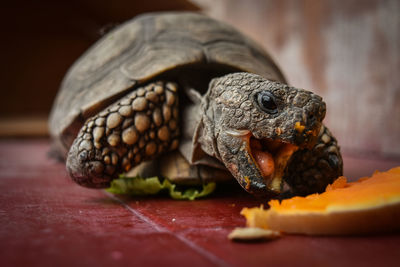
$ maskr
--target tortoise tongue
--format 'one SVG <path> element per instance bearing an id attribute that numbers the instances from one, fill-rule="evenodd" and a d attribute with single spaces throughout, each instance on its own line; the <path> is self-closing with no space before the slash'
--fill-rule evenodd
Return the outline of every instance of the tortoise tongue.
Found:
<path id="1" fill-rule="evenodd" d="M 288 161 L 295 150 L 296 146 L 285 143 L 279 140 L 263 139 L 258 139 L 253 136 L 249 130 L 225 130 L 219 136 L 217 140 L 217 144 L 220 149 L 219 154 L 223 163 L 245 190 L 259 197 L 268 197 L 275 196 L 281 192 L 283 175 Z"/>
<path id="2" fill-rule="evenodd" d="M 293 153 L 297 150 L 297 147 L 293 145 L 279 142 L 279 146 L 275 140 L 275 142 L 267 144 L 268 150 L 273 150 L 270 152 L 265 149 L 263 149 L 263 145 L 257 140 L 252 139 L 251 143 L 252 153 L 253 157 L 261 172 L 263 176 L 264 180 L 269 181 L 270 188 L 273 190 L 280 191 L 283 175 L 288 162 Z"/>
<path id="3" fill-rule="evenodd" d="M 274 173 L 275 169 L 275 165 L 273 156 L 269 153 L 258 149 L 253 149 L 253 156 L 255 160 L 261 171 L 264 178 L 267 178 Z"/>

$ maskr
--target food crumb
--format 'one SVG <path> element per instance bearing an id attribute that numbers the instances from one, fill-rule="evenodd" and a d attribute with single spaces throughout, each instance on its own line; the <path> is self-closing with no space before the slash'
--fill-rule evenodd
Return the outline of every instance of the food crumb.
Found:
<path id="1" fill-rule="evenodd" d="M 257 227 L 238 227 L 233 230 L 228 236 L 229 239 L 235 241 L 251 241 L 266 240 L 270 240 L 275 239 L 281 236 L 280 232 L 272 230 L 259 228 Z"/>
<path id="2" fill-rule="evenodd" d="M 296 122 L 295 125 L 294 129 L 295 128 L 299 133 L 302 133 L 304 131 L 305 127 L 303 124 L 302 126 L 300 122 Z"/>

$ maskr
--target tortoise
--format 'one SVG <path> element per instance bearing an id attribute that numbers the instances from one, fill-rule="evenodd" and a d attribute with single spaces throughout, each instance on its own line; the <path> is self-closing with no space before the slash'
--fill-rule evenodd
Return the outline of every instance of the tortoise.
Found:
<path id="1" fill-rule="evenodd" d="M 66 159 L 67 170 L 74 181 L 83 186 L 94 188 L 105 188 L 120 174 L 133 169 L 142 174 L 156 172 L 178 183 L 200 183 L 236 179 L 245 190 L 258 197 L 277 196 L 287 188 L 295 194 L 306 194 L 323 190 L 325 186 L 342 174 L 342 159 L 336 139 L 322 122 L 326 112 L 326 106 L 321 97 L 309 91 L 289 86 L 280 70 L 267 53 L 253 41 L 230 26 L 198 13 L 162 12 L 141 15 L 119 26 L 104 36 L 79 58 L 66 74 L 52 108 L 49 121 L 50 130 L 55 149 Z"/>

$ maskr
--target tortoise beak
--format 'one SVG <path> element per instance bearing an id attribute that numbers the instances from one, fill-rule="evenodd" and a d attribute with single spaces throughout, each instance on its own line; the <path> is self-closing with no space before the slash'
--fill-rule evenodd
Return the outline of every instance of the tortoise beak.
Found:
<path id="1" fill-rule="evenodd" d="M 299 148 L 291 144 L 278 141 L 266 140 L 268 139 L 261 140 L 255 139 L 251 132 L 246 130 L 242 131 L 233 131 L 229 130 L 224 133 L 219 140 L 218 144 L 221 158 L 227 168 L 232 174 L 243 188 L 250 193 L 258 197 L 266 198 L 276 196 L 281 193 L 283 184 L 283 176 L 288 162 L 292 154 Z"/>

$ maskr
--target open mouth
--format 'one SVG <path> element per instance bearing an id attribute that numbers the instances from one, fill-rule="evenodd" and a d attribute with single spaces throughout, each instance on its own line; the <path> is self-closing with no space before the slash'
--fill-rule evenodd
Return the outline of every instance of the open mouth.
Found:
<path id="1" fill-rule="evenodd" d="M 256 164 L 262 175 L 264 180 L 268 185 L 269 189 L 277 193 L 280 193 L 282 184 L 282 179 L 287 165 L 292 155 L 298 148 L 298 147 L 292 144 L 283 142 L 278 140 L 264 139 L 257 139 L 252 135 L 250 133 L 248 142 L 249 146 L 247 149 L 249 153 L 253 158 L 254 163 Z"/>

